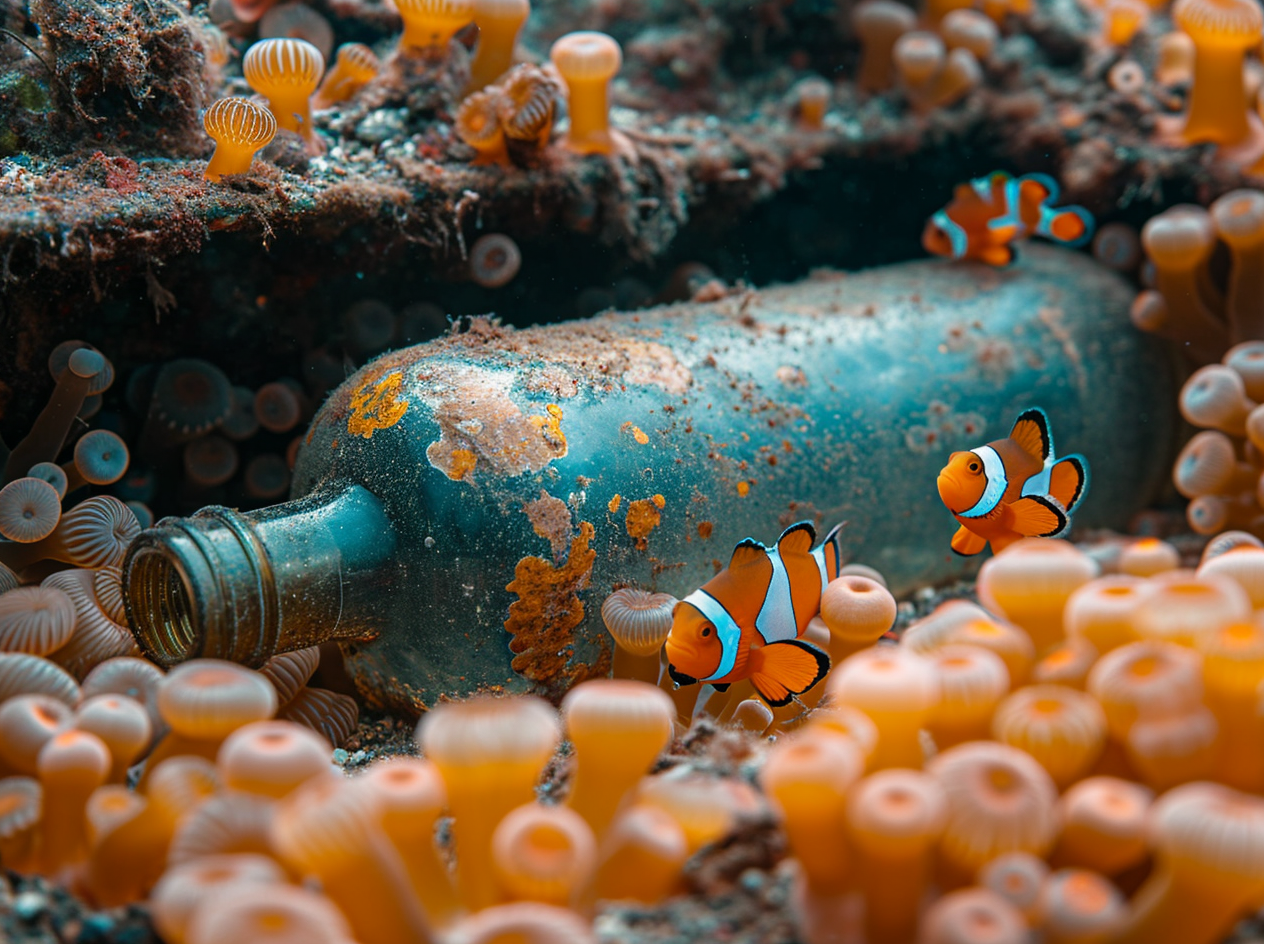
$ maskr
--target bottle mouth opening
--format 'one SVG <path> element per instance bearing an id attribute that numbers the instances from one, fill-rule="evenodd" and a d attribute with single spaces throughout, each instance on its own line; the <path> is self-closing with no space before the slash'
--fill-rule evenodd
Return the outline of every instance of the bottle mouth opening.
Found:
<path id="1" fill-rule="evenodd" d="M 156 547 L 137 548 L 130 562 L 126 593 L 127 614 L 135 637 L 147 656 L 161 665 L 169 666 L 199 655 L 201 634 L 195 623 L 194 596 L 185 575 L 177 562 Z"/>

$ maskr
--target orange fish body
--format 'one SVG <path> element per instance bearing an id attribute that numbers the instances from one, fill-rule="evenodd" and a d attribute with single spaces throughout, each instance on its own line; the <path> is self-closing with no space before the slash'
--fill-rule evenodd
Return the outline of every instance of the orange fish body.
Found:
<path id="1" fill-rule="evenodd" d="M 1030 174 L 1016 179 L 1000 171 L 955 187 L 952 201 L 928 220 L 922 236 L 923 247 L 930 253 L 955 259 L 975 259 L 997 267 L 1009 264 L 1016 255 L 1012 244 L 1020 238 L 1037 235 L 1068 245 L 1081 245 L 1092 236 L 1093 220 L 1086 210 L 1077 206 L 1051 207 L 1058 195 L 1057 183 L 1044 174 Z"/>
<path id="2" fill-rule="evenodd" d="M 829 669 L 829 657 L 802 638 L 811 619 L 819 613 L 821 595 L 826 584 L 837 576 L 842 563 L 837 540 L 841 525 L 832 530 L 821 545 L 814 549 L 815 532 L 810 522 L 800 522 L 786 529 L 771 549 L 750 538 L 737 544 L 727 568 L 676 605 L 666 647 L 671 677 L 679 684 L 708 683 L 722 690 L 733 682 L 747 679 L 769 704 L 782 707 L 817 683 Z"/>
<path id="3" fill-rule="evenodd" d="M 1084 496 L 1088 482 L 1088 464 L 1079 454 L 1055 459 L 1048 417 L 1040 408 L 1031 408 L 1020 414 L 1009 437 L 966 452 L 953 453 L 936 481 L 940 497 L 960 526 L 951 543 L 952 551 L 967 556 L 980 553 L 989 543 L 996 554 L 1021 537 L 1063 535 L 1070 527 L 1070 516 Z"/>

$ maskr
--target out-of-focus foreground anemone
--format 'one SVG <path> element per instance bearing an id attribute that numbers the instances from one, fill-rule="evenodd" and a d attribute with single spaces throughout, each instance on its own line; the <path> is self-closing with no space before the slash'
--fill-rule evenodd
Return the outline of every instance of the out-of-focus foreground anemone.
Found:
<path id="1" fill-rule="evenodd" d="M 359 942 L 593 941 L 593 916 L 624 901 L 649 909 L 688 889 L 686 861 L 775 822 L 786 838 L 792 909 L 803 942 L 824 944 L 847 921 L 876 941 L 1092 941 L 1211 941 L 1264 899 L 1264 799 L 1264 767 L 1239 758 L 1264 736 L 1264 632 L 1252 621 L 1264 591 L 1264 549 L 1226 535 L 1196 575 L 1148 546 L 1116 559 L 1151 575 L 1100 574 L 1098 561 L 1066 543 L 1015 544 L 996 558 L 984 593 L 993 611 L 956 600 L 911 625 L 898 644 L 876 641 L 891 619 L 879 580 L 849 572 L 827 587 L 828 617 L 819 631 L 868 638 L 831 669 L 821 706 L 778 715 L 750 691 L 711 695 L 725 722 L 693 722 L 705 707 L 668 697 L 657 658 L 674 601 L 626 587 L 608 599 L 604 618 L 625 652 L 618 679 L 583 682 L 556 709 L 536 698 L 483 696 L 436 706 L 418 725 L 420 756 L 383 759 L 353 777 L 334 767 L 331 740 L 286 718 L 319 692 L 305 686 L 318 662 L 314 649 L 279 656 L 259 671 L 198 659 L 166 673 L 126 654 L 88 668 L 83 685 L 32 650 L 0 655 L 0 862 L 69 879 L 99 906 L 149 900 L 161 932 L 172 942 L 212 941 L 215 934 L 249 934 L 251 940 Z M 0 598 L 22 646 L 45 650 L 81 618 L 69 586 L 92 593 L 102 570 L 58 585 L 11 590 Z M 694 736 L 744 745 L 743 777 L 720 776 L 682 751 Z M 1076 652 L 1077 672 L 1040 678 L 1051 653 Z M 102 579 L 101 615 L 118 614 L 109 579 Z"/>

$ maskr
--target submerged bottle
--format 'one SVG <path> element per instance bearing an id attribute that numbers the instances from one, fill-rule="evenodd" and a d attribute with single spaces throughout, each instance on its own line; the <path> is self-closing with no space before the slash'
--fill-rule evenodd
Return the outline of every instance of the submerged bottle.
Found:
<path id="1" fill-rule="evenodd" d="M 129 621 L 144 652 L 163 665 L 207 655 L 258 665 L 275 653 L 340 639 L 349 669 L 369 703 L 412 712 L 478 690 L 532 691 L 556 697 L 577 681 L 608 672 L 612 650 L 598 613 L 614 587 L 632 584 L 682 597 L 709 579 L 742 537 L 770 540 L 789 522 L 807 518 L 823 529 L 846 518 L 843 543 L 853 558 L 881 569 L 895 592 L 968 574 L 976 564 L 948 550 L 955 523 L 939 503 L 934 480 L 948 453 L 1003 435 L 1012 416 L 1031 404 L 1047 409 L 1063 448 L 1087 454 L 1096 474 L 1077 526 L 1121 526 L 1163 486 L 1177 430 L 1173 373 L 1165 348 L 1129 325 L 1130 287 L 1084 256 L 1033 245 L 1017 266 L 1001 271 L 923 261 L 748 293 L 705 305 L 687 304 L 515 331 L 478 319 L 463 332 L 385 355 L 367 365 L 330 396 L 315 418 L 297 459 L 290 502 L 247 513 L 216 507 L 159 523 L 134 541 L 125 564 Z"/>

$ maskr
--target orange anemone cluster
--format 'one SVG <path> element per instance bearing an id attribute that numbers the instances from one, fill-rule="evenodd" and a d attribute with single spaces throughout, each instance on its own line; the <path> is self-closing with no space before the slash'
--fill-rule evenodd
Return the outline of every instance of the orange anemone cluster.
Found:
<path id="1" fill-rule="evenodd" d="M 1264 538 L 1264 406 L 1258 405 L 1264 401 L 1264 341 L 1249 341 L 1233 346 L 1220 362 L 1201 367 L 1186 380 L 1179 397 L 1181 413 L 1188 422 L 1202 429 L 1185 444 L 1173 467 L 1173 480 L 1178 491 L 1190 500 L 1186 515 L 1192 530 L 1208 536 L 1227 529 L 1240 529 Z"/>
<path id="2" fill-rule="evenodd" d="M 549 73 L 534 65 L 525 63 L 512 67 L 496 84 L 490 84 L 467 96 L 462 102 L 455 116 L 454 129 L 457 136 L 476 152 L 473 164 L 499 164 L 512 167 L 515 163 L 528 163 L 548 144 L 561 91 L 557 81 Z"/>
<path id="3" fill-rule="evenodd" d="M 1264 250 L 1264 193 L 1249 188 L 1225 193 L 1207 209 L 1194 205 L 1178 205 L 1148 220 L 1140 237 L 1153 270 L 1149 288 L 1139 294 L 1132 307 L 1132 322 L 1140 328 L 1178 342 L 1196 364 L 1207 364 L 1220 359 L 1232 345 L 1264 338 L 1264 300 L 1259 281 Z M 1228 266 L 1211 260 L 1227 256 Z"/>
<path id="4" fill-rule="evenodd" d="M 862 48 L 856 84 L 863 90 L 875 93 L 898 87 L 914 111 L 925 113 L 957 103 L 982 81 L 982 64 L 989 59 L 999 39 L 997 20 L 1003 19 L 1010 5 L 1004 0 L 975 10 L 972 3 L 949 0 L 928 3 L 920 21 L 908 7 L 896 0 L 864 0 L 852 9 L 852 26 Z"/>

